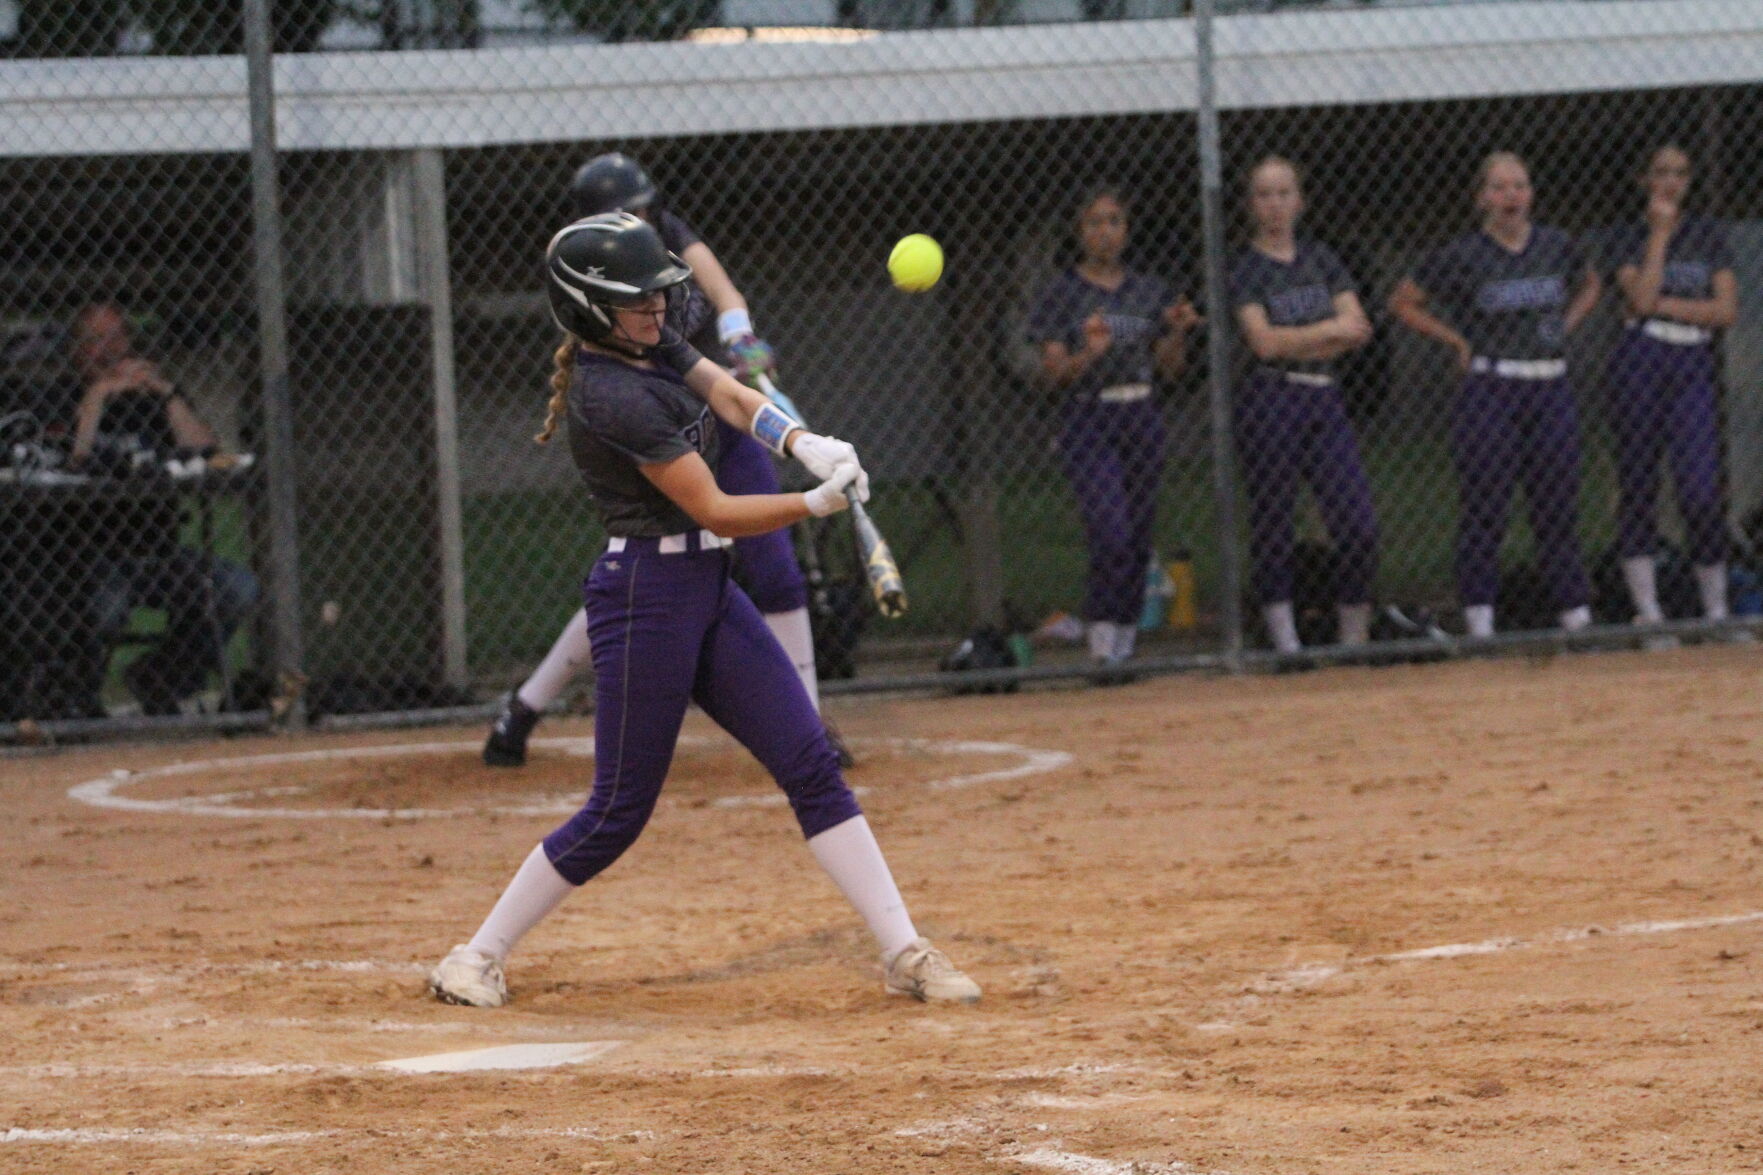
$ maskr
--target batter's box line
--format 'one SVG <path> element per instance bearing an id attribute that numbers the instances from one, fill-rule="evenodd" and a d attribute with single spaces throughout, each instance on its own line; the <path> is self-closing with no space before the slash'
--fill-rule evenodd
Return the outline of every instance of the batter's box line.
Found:
<path id="1" fill-rule="evenodd" d="M 1313 989 L 1348 970 L 1372 964 L 1391 964 L 1475 957 L 1597 939 L 1661 934 L 1721 928 L 1763 921 L 1763 910 L 1691 919 L 1628 922 L 1607 927 L 1595 924 L 1561 929 L 1529 938 L 1510 936 L 1373 955 L 1336 964 L 1316 962 L 1264 974 L 1249 985 L 1249 991 L 1237 999 L 1232 1011 L 1241 1014 L 1259 1007 L 1263 997 Z M 1233 1030 L 1241 1026 L 1235 1020 L 1214 1020 L 1196 1025 L 1196 1030 L 1212 1032 Z"/>

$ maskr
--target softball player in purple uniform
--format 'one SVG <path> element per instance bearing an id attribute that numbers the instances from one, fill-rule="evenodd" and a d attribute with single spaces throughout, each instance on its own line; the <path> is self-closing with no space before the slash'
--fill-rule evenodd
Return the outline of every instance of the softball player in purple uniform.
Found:
<path id="1" fill-rule="evenodd" d="M 1623 570 L 1640 624 L 1663 620 L 1655 579 L 1656 516 L 1661 460 L 1667 454 L 1705 617 L 1726 619 L 1728 538 L 1722 500 L 1714 331 L 1732 326 L 1737 314 L 1737 283 L 1724 228 L 1716 221 L 1684 214 L 1682 206 L 1691 182 L 1691 161 L 1684 150 L 1669 144 L 1653 152 L 1642 180 L 1648 200 L 1644 225 L 1634 226 L 1617 237 L 1612 260 L 1627 322 L 1611 363 L 1612 419 L 1616 434 L 1619 480 L 1619 545 Z"/>
<path id="2" fill-rule="evenodd" d="M 1527 165 L 1514 153 L 1498 152 L 1486 157 L 1479 171 L 1475 196 L 1483 226 L 1435 251 L 1390 294 L 1389 309 L 1405 325 L 1452 348 L 1464 377 L 1452 424 L 1452 442 L 1460 489 L 1460 520 L 1456 556 L 1459 592 L 1470 637 L 1492 636 L 1499 575 L 1498 558 L 1516 485 L 1523 480 L 1539 563 L 1563 628 L 1573 632 L 1590 624 L 1589 587 L 1577 536 L 1581 449 L 1576 405 L 1567 377 L 1565 342 L 1595 305 L 1601 288 L 1598 277 L 1569 233 L 1531 222 L 1532 189 Z"/>
<path id="3" fill-rule="evenodd" d="M 807 432 L 774 405 L 701 356 L 665 326 L 667 299 L 682 292 L 692 272 L 647 223 L 625 212 L 584 218 L 559 232 L 547 250 L 547 288 L 554 316 L 565 331 L 543 440 L 566 418 L 571 453 L 610 537 L 583 588 L 596 676 L 595 780 L 586 806 L 532 851 L 471 941 L 455 947 L 430 973 L 430 988 L 443 1001 L 486 1007 L 507 1002 L 503 963 L 515 944 L 568 893 L 612 864 L 639 836 L 660 793 L 688 703 L 694 702 L 759 758 L 785 791 L 812 853 L 867 923 L 880 945 L 887 990 L 929 1000 L 977 1001 L 980 989 L 917 933 L 800 679 L 748 596 L 731 581 L 727 536 L 760 534 L 845 508 L 847 490 L 867 498 L 867 481 L 851 445 Z M 711 414 L 746 427 L 778 455 L 792 454 L 823 482 L 805 494 L 726 494 L 713 479 L 720 444 Z"/>
<path id="4" fill-rule="evenodd" d="M 737 379 L 754 386 L 760 375 L 776 376 L 771 348 L 754 335 L 747 303 L 714 254 L 685 220 L 666 208 L 652 180 L 636 161 L 620 153 L 597 156 L 579 169 L 571 184 L 571 200 L 577 217 L 616 211 L 630 211 L 655 226 L 667 248 L 685 259 L 693 271 L 683 295 L 672 303 L 669 324 L 704 356 L 732 370 Z M 792 660 L 815 707 L 820 705 L 806 584 L 786 528 L 737 540 L 733 553 L 737 577 Z M 528 740 L 541 715 L 590 659 L 586 614 L 580 611 L 573 616 L 535 672 L 506 699 L 486 741 L 483 758 L 491 767 L 524 765 Z M 756 441 L 717 419 L 722 461 L 717 473 L 717 484 L 729 494 L 776 494 L 782 488 L 772 458 Z M 830 731 L 844 766 L 852 762 L 835 731 Z"/>
<path id="5" fill-rule="evenodd" d="M 1370 487 L 1331 361 L 1371 340 L 1371 327 L 1345 266 L 1327 245 L 1295 235 L 1304 204 L 1297 167 L 1281 157 L 1268 157 L 1249 174 L 1248 201 L 1256 231 L 1250 245 L 1235 257 L 1230 276 L 1232 310 L 1247 347 L 1257 362 L 1238 396 L 1234 420 L 1250 506 L 1250 532 L 1255 585 L 1274 647 L 1283 654 L 1301 651 L 1293 610 L 1294 506 L 1301 481 L 1309 483 L 1325 518 L 1337 552 L 1337 591 L 1340 644 L 1361 645 L 1369 642 L 1371 584 L 1376 568 L 1378 533 Z"/>
<path id="6" fill-rule="evenodd" d="M 1134 651 L 1152 548 L 1152 528 L 1168 436 L 1162 410 L 1152 391 L 1155 375 L 1172 378 L 1182 370 L 1187 333 L 1200 321 L 1190 302 L 1161 279 L 1127 268 L 1121 260 L 1128 240 L 1128 210 L 1119 192 L 1106 187 L 1090 195 L 1079 208 L 1076 226 L 1081 259 L 1043 287 L 1027 319 L 1028 340 L 1041 346 L 1044 378 L 1065 393 L 1059 442 L 1064 472 L 1074 487 L 1086 532 L 1090 560 L 1084 613 L 1091 659 L 1106 666 L 1125 662 Z"/>

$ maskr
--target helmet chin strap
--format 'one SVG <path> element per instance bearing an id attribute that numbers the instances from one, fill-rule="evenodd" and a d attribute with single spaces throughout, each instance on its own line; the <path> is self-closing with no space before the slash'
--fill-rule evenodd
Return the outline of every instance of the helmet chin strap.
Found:
<path id="1" fill-rule="evenodd" d="M 653 345 L 639 342 L 632 338 L 626 333 L 621 319 L 614 313 L 612 330 L 602 341 L 602 345 L 631 357 L 640 359 L 646 358 Z"/>

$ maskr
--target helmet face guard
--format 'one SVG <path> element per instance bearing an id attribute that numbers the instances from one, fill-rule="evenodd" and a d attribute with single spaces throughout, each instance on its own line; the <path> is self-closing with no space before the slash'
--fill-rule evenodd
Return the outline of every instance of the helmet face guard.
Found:
<path id="1" fill-rule="evenodd" d="M 638 307 L 659 292 L 669 300 L 683 298 L 692 270 L 678 256 L 666 250 L 654 228 L 627 211 L 586 217 L 557 232 L 547 249 L 547 294 L 554 319 L 562 329 L 588 342 L 603 344 L 640 356 L 649 346 L 635 341 L 618 329 L 615 311 Z"/>

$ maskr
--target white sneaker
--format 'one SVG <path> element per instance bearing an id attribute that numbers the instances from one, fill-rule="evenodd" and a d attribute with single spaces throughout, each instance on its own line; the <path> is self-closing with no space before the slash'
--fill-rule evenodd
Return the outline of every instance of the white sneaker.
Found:
<path id="1" fill-rule="evenodd" d="M 447 955 L 429 974 L 428 984 L 436 998 L 447 1003 L 479 1007 L 501 1007 L 509 1001 L 501 962 L 490 954 L 466 944 L 454 946 Z"/>
<path id="2" fill-rule="evenodd" d="M 884 958 L 883 965 L 886 987 L 889 993 L 907 995 L 922 1001 L 975 1003 L 981 998 L 981 989 L 974 981 L 957 969 L 941 951 L 933 947 L 927 939 L 919 937 L 895 954 L 891 960 Z"/>

